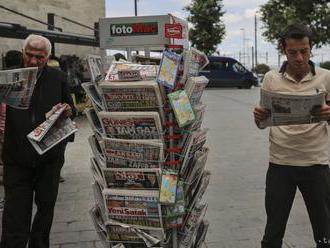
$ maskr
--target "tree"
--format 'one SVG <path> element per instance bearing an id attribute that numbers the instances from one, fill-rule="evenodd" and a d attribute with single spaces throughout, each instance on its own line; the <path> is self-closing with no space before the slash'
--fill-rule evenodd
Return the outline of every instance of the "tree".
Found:
<path id="1" fill-rule="evenodd" d="M 264 29 L 263 36 L 270 42 L 275 43 L 279 40 L 281 32 L 283 32 L 283 27 L 293 23 L 303 23 L 309 26 L 313 32 L 313 38 L 314 44 L 318 47 L 330 43 L 330 4 L 328 0 L 289 0 L 269 0 L 266 4 L 262 5 L 260 10 L 261 14 L 261 19 L 264 24 Z"/>
<path id="2" fill-rule="evenodd" d="M 320 67 L 325 69 L 330 70 L 330 61 L 326 61 L 322 63 L 320 63 Z"/>
<path id="3" fill-rule="evenodd" d="M 267 73 L 270 69 L 270 67 L 268 65 L 264 64 L 257 64 L 259 65 L 255 65 L 257 66 L 253 68 L 253 71 L 257 73 L 258 74 L 263 74 Z"/>
<path id="4" fill-rule="evenodd" d="M 189 32 L 189 38 L 193 46 L 202 51 L 206 54 L 210 55 L 216 51 L 217 45 L 221 43 L 225 36 L 225 25 L 221 19 L 225 12 L 222 11 L 223 5 L 222 0 L 192 0 L 192 3 L 184 8 L 186 10 L 190 12 L 187 20 L 193 24 L 193 26 Z"/>

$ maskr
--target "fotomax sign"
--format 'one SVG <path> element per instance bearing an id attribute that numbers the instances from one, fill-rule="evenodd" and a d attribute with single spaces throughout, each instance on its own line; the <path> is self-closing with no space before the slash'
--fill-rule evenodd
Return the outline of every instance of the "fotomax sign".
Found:
<path id="1" fill-rule="evenodd" d="M 144 23 L 131 23 L 111 24 L 110 27 L 110 33 L 112 37 L 117 36 L 129 36 L 150 35 L 157 35 L 158 33 L 158 23 L 156 22 L 146 22 Z"/>
<path id="2" fill-rule="evenodd" d="M 114 49 L 139 48 L 146 48 L 162 50 L 165 45 L 186 43 L 185 48 L 189 45 L 187 37 L 188 31 L 188 23 L 185 21 L 170 15 L 159 15 L 157 16 L 142 16 L 122 17 L 100 18 L 99 22 L 99 26 L 100 48 L 105 49 Z M 182 27 L 182 31 L 180 31 L 181 40 L 175 29 L 169 29 L 167 24 L 167 29 L 166 31 L 166 24 L 179 23 Z"/>

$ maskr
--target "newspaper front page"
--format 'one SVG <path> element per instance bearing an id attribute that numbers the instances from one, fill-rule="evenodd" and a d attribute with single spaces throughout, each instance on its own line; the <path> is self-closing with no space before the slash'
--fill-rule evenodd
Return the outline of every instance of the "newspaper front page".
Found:
<path id="1" fill-rule="evenodd" d="M 31 67 L 29 68 L 23 68 L 10 70 L 0 71 L 0 101 L 5 103 L 10 106 L 14 108 L 21 109 L 29 109 L 31 99 L 35 85 L 37 80 L 38 68 L 36 67 Z"/>
<path id="2" fill-rule="evenodd" d="M 319 122 L 312 114 L 312 110 L 316 109 L 325 103 L 325 92 L 317 90 L 308 93 L 304 95 L 299 95 L 276 93 L 271 92 L 261 89 L 260 105 L 264 108 L 270 110 L 270 116 L 264 121 L 260 123 L 260 127 L 276 126 L 283 125 L 287 125 L 308 124 L 312 123 Z"/>
<path id="3" fill-rule="evenodd" d="M 65 106 L 60 109 L 54 112 L 42 123 L 35 129 L 26 136 L 32 145 L 41 156 L 43 154 L 66 138 L 77 131 L 78 131 L 76 124 L 69 118 L 63 118 L 62 114 L 64 113 Z"/>

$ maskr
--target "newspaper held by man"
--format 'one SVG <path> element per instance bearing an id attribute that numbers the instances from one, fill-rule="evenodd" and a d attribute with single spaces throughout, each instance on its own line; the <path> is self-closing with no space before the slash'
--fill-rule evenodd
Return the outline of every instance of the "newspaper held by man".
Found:
<path id="1" fill-rule="evenodd" d="M 36 67 L 31 67 L 29 68 L 24 68 L 9 70 L 0 71 L 0 101 L 5 103 L 10 106 L 14 108 L 21 109 L 27 109 L 29 108 L 32 95 L 37 80 L 38 68 Z"/>
<path id="2" fill-rule="evenodd" d="M 43 154 L 66 138 L 78 130 L 75 123 L 69 118 L 63 115 L 67 106 L 66 104 L 61 104 L 55 106 L 50 112 L 46 114 L 46 120 L 42 123 L 35 129 L 26 136 L 32 145 L 41 156 Z"/>
<path id="3" fill-rule="evenodd" d="M 260 106 L 270 111 L 270 116 L 264 121 L 260 123 L 260 127 L 287 125 L 308 124 L 318 122 L 320 121 L 312 115 L 313 111 L 318 108 L 325 104 L 325 92 L 321 90 L 316 89 L 315 91 L 306 93 L 303 96 L 299 93 L 295 94 L 291 93 L 275 93 L 271 92 L 261 89 Z"/>

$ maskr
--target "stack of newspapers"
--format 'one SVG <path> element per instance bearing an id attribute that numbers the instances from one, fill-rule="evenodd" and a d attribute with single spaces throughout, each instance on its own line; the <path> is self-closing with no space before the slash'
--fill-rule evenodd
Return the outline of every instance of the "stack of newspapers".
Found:
<path id="1" fill-rule="evenodd" d="M 83 87 L 89 97 L 93 107 L 85 111 L 94 134 L 88 138 L 93 154 L 90 164 L 94 180 L 93 187 L 95 199 L 95 205 L 90 211 L 95 227 L 105 247 L 168 247 L 193 248 L 202 247 L 209 224 L 204 218 L 207 205 L 202 199 L 210 179 L 210 174 L 205 168 L 209 148 L 205 147 L 207 129 L 201 127 L 206 106 L 201 103 L 201 97 L 208 80 L 198 76 L 199 71 L 208 63 L 206 55 L 192 48 L 181 55 L 165 50 L 160 66 L 135 64 L 124 61 L 112 62 L 108 70 L 103 72 L 104 65 L 99 56 L 89 55 L 87 59 L 92 79 L 90 83 L 84 83 Z"/>

